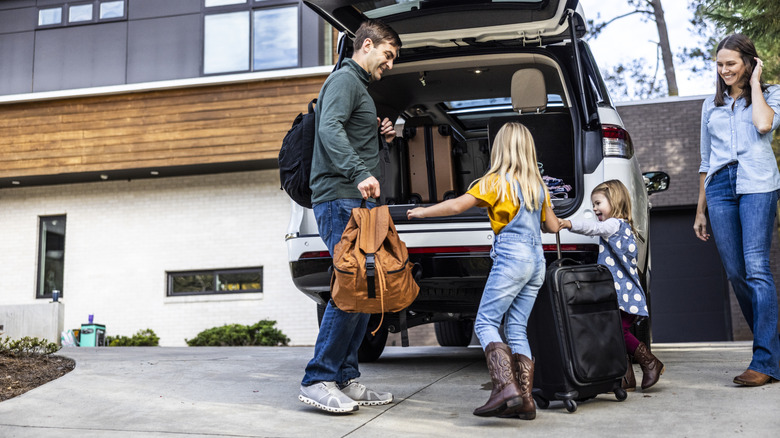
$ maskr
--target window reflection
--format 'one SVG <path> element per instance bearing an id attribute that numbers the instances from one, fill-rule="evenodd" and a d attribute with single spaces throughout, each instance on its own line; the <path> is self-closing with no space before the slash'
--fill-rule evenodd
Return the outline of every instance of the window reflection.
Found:
<path id="1" fill-rule="evenodd" d="M 93 17 L 92 16 L 93 4 L 86 4 L 84 5 L 75 5 L 69 7 L 69 22 L 74 22 L 91 21 Z"/>
<path id="2" fill-rule="evenodd" d="M 66 216 L 52 216 L 50 217 L 41 217 L 39 227 L 39 249 L 37 298 L 52 297 L 52 290 L 59 290 L 62 297 L 63 290 Z"/>
<path id="3" fill-rule="evenodd" d="M 290 67 L 296 67 L 298 63 L 298 7 L 286 7 L 271 9 L 260 9 L 254 11 L 254 59 L 253 70 L 261 70 Z"/>
<path id="4" fill-rule="evenodd" d="M 205 6 L 208 7 L 219 6 L 235 4 L 242 4 L 246 3 L 246 0 L 205 0 Z"/>
<path id="5" fill-rule="evenodd" d="M 205 16 L 204 35 L 204 74 L 219 73 L 235 71 L 245 71 L 249 69 L 249 22 L 248 11 L 210 15 Z"/>
<path id="6" fill-rule="evenodd" d="M 100 19 L 116 18 L 120 18 L 124 16 L 124 0 L 120 1 L 114 1 L 102 2 L 100 5 Z"/>
<path id="7" fill-rule="evenodd" d="M 62 8 L 57 7 L 59 8 L 41 9 L 39 12 L 39 16 L 38 25 L 42 26 L 47 25 L 60 24 L 62 19 Z"/>

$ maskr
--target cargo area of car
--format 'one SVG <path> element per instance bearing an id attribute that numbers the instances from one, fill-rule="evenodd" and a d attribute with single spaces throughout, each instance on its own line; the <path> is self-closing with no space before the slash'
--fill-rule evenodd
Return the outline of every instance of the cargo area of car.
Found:
<path id="1" fill-rule="evenodd" d="M 550 192 L 556 210 L 570 205 L 577 196 L 576 147 L 571 100 L 559 62 L 538 52 L 497 56 L 491 55 L 463 58 L 448 58 L 402 64 L 370 87 L 380 117 L 396 117 L 399 122 L 396 126 L 397 139 L 382 150 L 382 203 L 391 205 L 430 204 L 459 196 L 468 190 L 472 182 L 488 171 L 493 138 L 503 124 L 512 121 L 520 122 L 530 130 L 535 142 L 539 169 Z M 516 109 L 526 92 L 542 94 L 544 103 L 520 110 Z M 538 71 L 533 80 L 513 82 L 513 75 L 531 70 Z M 460 216 L 484 219 L 484 211 L 474 209 Z"/>

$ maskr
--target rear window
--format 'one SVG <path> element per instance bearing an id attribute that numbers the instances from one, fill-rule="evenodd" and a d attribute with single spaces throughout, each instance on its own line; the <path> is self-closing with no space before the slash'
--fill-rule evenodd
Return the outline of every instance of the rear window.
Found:
<path id="1" fill-rule="evenodd" d="M 512 109 L 511 99 L 510 97 L 498 98 L 462 100 L 442 102 L 442 105 L 450 118 L 456 121 L 466 130 L 474 130 L 485 129 L 491 117 L 511 116 L 516 114 Z M 563 108 L 564 106 L 562 97 L 558 94 L 547 94 L 547 104 L 548 108 Z"/>
<path id="2" fill-rule="evenodd" d="M 434 2 L 423 0 L 385 0 L 381 1 L 364 1 L 350 6 L 369 18 L 387 18 L 414 11 L 430 9 L 434 9 L 438 7 L 453 7 L 445 2 Z M 504 6 L 538 6 L 548 0 L 493 0 L 488 2 L 483 2 L 479 5 L 481 9 L 487 8 L 491 5 Z"/>

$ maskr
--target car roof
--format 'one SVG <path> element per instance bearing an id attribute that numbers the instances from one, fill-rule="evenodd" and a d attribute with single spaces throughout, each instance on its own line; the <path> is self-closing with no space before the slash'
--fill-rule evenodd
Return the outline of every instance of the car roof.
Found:
<path id="1" fill-rule="evenodd" d="M 483 43 L 506 40 L 518 40 L 529 43 L 545 44 L 560 41 L 569 37 L 567 16 L 571 10 L 583 15 L 579 0 L 384 0 L 375 1 L 355 0 L 303 0 L 307 5 L 337 29 L 353 37 L 362 22 L 369 19 L 380 19 L 394 29 L 401 38 L 404 48 L 431 47 L 445 47 Z M 578 34 L 584 34 L 585 28 L 577 28 Z"/>

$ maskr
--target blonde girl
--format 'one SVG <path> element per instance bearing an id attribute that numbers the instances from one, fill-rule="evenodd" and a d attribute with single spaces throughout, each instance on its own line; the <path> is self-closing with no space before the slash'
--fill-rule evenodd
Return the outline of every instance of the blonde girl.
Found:
<path id="1" fill-rule="evenodd" d="M 568 220 L 560 220 L 561 227 L 569 229 L 573 232 L 590 236 L 600 236 L 598 263 L 608 267 L 613 276 L 621 315 L 625 345 L 629 355 L 627 372 L 623 379 L 622 386 L 628 391 L 635 391 L 636 383 L 630 357 L 637 359 L 643 372 L 642 390 L 649 388 L 657 382 L 664 371 L 664 365 L 629 330 L 634 323 L 648 316 L 646 298 L 638 276 L 637 259 L 637 246 L 635 238 L 631 213 L 631 201 L 628 191 L 621 181 L 611 180 L 600 184 L 592 191 L 591 198 L 594 212 L 598 221 Z"/>
<path id="2" fill-rule="evenodd" d="M 528 129 L 520 123 L 507 123 L 497 133 L 491 153 L 491 166 L 485 175 L 473 183 L 465 195 L 428 207 L 418 207 L 407 212 L 408 218 L 423 218 L 458 214 L 474 206 L 486 207 L 495 238 L 491 252 L 493 263 L 482 297 L 475 323 L 475 331 L 485 352 L 489 371 L 493 382 L 493 390 L 487 403 L 473 411 L 477 416 L 511 416 L 529 420 L 535 418 L 536 412 L 531 392 L 534 366 L 526 332 L 527 321 L 544 278 L 546 268 L 541 242 L 541 231 L 558 232 L 559 222 L 552 210 L 548 193 L 538 169 L 534 141 Z M 507 343 L 503 342 L 498 330 L 503 318 Z"/>

